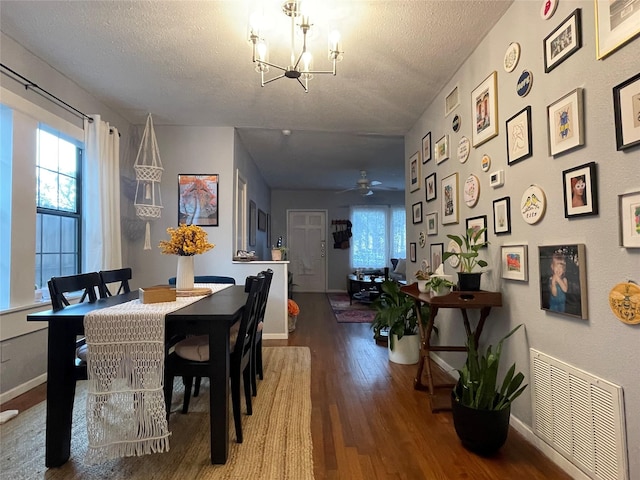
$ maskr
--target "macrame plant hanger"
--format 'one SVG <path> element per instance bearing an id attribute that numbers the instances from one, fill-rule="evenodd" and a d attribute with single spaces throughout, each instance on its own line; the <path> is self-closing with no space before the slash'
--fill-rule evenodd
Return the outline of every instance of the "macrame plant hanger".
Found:
<path id="1" fill-rule="evenodd" d="M 134 166 L 137 184 L 134 204 L 137 216 L 146 222 L 144 250 L 151 250 L 150 227 L 150 221 L 161 217 L 162 205 L 160 186 L 163 169 L 153 125 L 151 114 L 148 115 Z"/>

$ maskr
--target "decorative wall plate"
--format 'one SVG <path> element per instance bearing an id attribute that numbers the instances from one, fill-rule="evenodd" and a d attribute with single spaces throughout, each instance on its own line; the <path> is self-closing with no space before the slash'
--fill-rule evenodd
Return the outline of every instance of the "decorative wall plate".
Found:
<path id="1" fill-rule="evenodd" d="M 616 285 L 609 293 L 609 304 L 614 315 L 623 322 L 629 324 L 640 324 L 640 286 L 631 282 L 624 282 Z"/>
<path id="2" fill-rule="evenodd" d="M 482 170 L 486 172 L 490 169 L 491 163 L 491 158 L 486 154 L 484 154 L 481 159 L 481 166 Z"/>
<path id="3" fill-rule="evenodd" d="M 426 235 L 424 231 L 420 231 L 419 234 L 419 244 L 421 248 L 425 248 L 424 247 L 426 244 Z"/>
<path id="4" fill-rule="evenodd" d="M 453 252 L 460 253 L 461 251 L 460 247 L 459 246 L 454 240 L 450 240 L 450 241 L 447 247 L 447 251 L 449 252 Z M 454 268 L 458 267 L 460 263 L 460 258 L 456 256 L 451 256 L 448 260 L 450 265 Z"/>
<path id="5" fill-rule="evenodd" d="M 469 157 L 470 149 L 470 145 L 471 147 L 470 141 L 467 137 L 463 136 L 460 140 L 458 146 L 457 153 L 458 159 L 461 163 L 465 163 Z"/>
<path id="6" fill-rule="evenodd" d="M 465 203 L 468 207 L 473 207 L 477 204 L 480 192 L 480 183 L 478 177 L 472 174 L 465 180 L 463 195 Z"/>
<path id="7" fill-rule="evenodd" d="M 547 20 L 552 17 L 556 9 L 558 4 L 558 0 L 543 0 L 540 13 L 542 19 Z"/>
<path id="8" fill-rule="evenodd" d="M 540 221 L 544 216 L 546 208 L 546 197 L 542 188 L 536 185 L 530 185 L 525 191 L 522 196 L 520 207 L 521 214 L 526 223 L 530 224 L 534 224 Z"/>
<path id="9" fill-rule="evenodd" d="M 520 55 L 520 45 L 516 42 L 512 42 L 508 47 L 505 53 L 503 64 L 504 70 L 507 72 L 511 72 L 514 70 L 518 63 Z"/>
<path id="10" fill-rule="evenodd" d="M 533 77 L 532 73 L 528 70 L 524 70 L 520 76 L 518 80 L 516 89 L 517 93 L 520 97 L 525 97 L 530 91 L 532 87 Z"/>
<path id="11" fill-rule="evenodd" d="M 453 132 L 458 132 L 460 128 L 461 122 L 460 116 L 456 114 L 453 119 L 452 122 L 452 129 L 455 131 Z"/>

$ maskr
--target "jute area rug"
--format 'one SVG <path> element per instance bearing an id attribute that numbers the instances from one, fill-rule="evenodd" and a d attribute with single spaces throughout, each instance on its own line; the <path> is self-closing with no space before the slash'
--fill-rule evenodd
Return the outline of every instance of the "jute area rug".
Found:
<path id="1" fill-rule="evenodd" d="M 327 296 L 337 322 L 340 323 L 372 323 L 376 313 L 372 306 L 358 302 L 355 300 L 350 304 L 348 295 L 343 293 L 328 293 Z"/>
<path id="2" fill-rule="evenodd" d="M 146 480 L 171 479 L 314 480 L 311 432 L 310 352 L 308 347 L 263 347 L 264 380 L 258 382 L 258 395 L 254 399 L 252 416 L 243 415 L 244 443 L 236 443 L 230 404 L 230 449 L 228 462 L 224 465 L 211 465 L 209 451 L 208 380 L 203 379 L 202 393 L 191 401 L 188 414 L 180 414 L 183 394 L 182 381 L 176 381 L 172 410 L 169 426 L 172 433 L 170 440 L 170 451 L 166 453 L 118 459 L 96 466 L 84 465 L 87 439 L 85 419 L 86 382 L 78 382 L 74 405 L 71 458 L 63 467 L 47 469 L 45 465 L 45 401 L 22 413 L 1 427 L 0 477 L 8 479 L 86 480 L 109 479 Z M 241 407 L 245 412 L 244 399 Z"/>

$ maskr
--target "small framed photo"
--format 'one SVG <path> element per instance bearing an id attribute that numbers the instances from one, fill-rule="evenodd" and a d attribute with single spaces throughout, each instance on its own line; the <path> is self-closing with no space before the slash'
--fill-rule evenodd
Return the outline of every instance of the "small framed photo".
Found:
<path id="1" fill-rule="evenodd" d="M 178 177 L 178 224 L 194 225 L 201 226 L 219 226 L 218 209 L 218 201 L 219 175 L 215 174 L 192 175 L 190 174 L 179 174 Z"/>
<path id="2" fill-rule="evenodd" d="M 640 73 L 613 88 L 614 112 L 617 150 L 621 150 L 640 145 Z"/>
<path id="3" fill-rule="evenodd" d="M 541 309 L 582 319 L 587 319 L 586 248 L 584 244 L 571 244 L 567 245 L 539 246 L 540 302 Z"/>
<path id="4" fill-rule="evenodd" d="M 466 219 L 466 230 L 472 229 L 476 232 L 482 229 L 485 229 L 483 234 L 478 239 L 480 243 L 487 243 L 488 238 L 487 233 L 487 218 L 486 214 L 481 216 L 473 217 Z"/>
<path id="5" fill-rule="evenodd" d="M 431 270 L 435 272 L 437 269 L 443 262 L 444 245 L 445 244 L 441 243 L 430 244 L 430 252 Z"/>
<path id="6" fill-rule="evenodd" d="M 449 139 L 448 135 L 445 135 L 436 142 L 435 147 L 435 160 L 438 165 L 449 158 Z"/>
<path id="7" fill-rule="evenodd" d="M 410 242 L 410 261 L 414 263 L 417 261 L 417 253 L 416 255 L 417 247 L 416 242 Z"/>
<path id="8" fill-rule="evenodd" d="M 441 189 L 442 201 L 441 205 L 442 223 L 443 225 L 459 223 L 458 210 L 459 210 L 458 203 L 458 174 L 457 172 L 444 178 L 441 182 Z"/>
<path id="9" fill-rule="evenodd" d="M 547 107 L 547 112 L 549 143 L 549 154 L 554 156 L 584 144 L 583 88 L 577 88 Z"/>
<path id="10" fill-rule="evenodd" d="M 511 224 L 510 201 L 510 197 L 504 197 L 493 201 L 493 212 L 494 234 L 498 235 L 509 234 L 511 233 Z"/>
<path id="11" fill-rule="evenodd" d="M 454 110 L 459 106 L 459 90 L 457 84 L 445 98 L 445 117 L 449 115 Z"/>
<path id="12" fill-rule="evenodd" d="M 640 248 L 640 191 L 637 192 L 624 194 L 618 196 L 620 229 L 620 245 L 626 248 Z"/>
<path id="13" fill-rule="evenodd" d="M 613 52 L 635 37 L 640 34 L 640 8 L 637 8 L 637 1 L 629 1 L 625 2 L 606 0 L 595 0 L 596 51 L 596 55 L 597 59 L 601 59 Z"/>
<path id="14" fill-rule="evenodd" d="M 591 162 L 586 164 L 563 171 L 564 209 L 566 218 L 581 216 L 595 215 L 598 214 L 598 200 L 597 189 L 596 166 L 596 162 Z"/>
<path id="15" fill-rule="evenodd" d="M 423 219 L 422 210 L 422 202 L 417 202 L 412 205 L 413 218 L 413 224 L 417 224 L 422 223 Z"/>
<path id="16" fill-rule="evenodd" d="M 506 279 L 528 282 L 528 249 L 527 245 L 508 245 L 501 247 L 501 278 Z"/>
<path id="17" fill-rule="evenodd" d="M 494 137 L 498 135 L 498 111 L 497 88 L 497 72 L 494 71 L 479 85 L 471 93 L 472 112 L 475 112 L 475 125 L 472 131 L 472 143 L 473 147 L 477 147 Z"/>
<path id="18" fill-rule="evenodd" d="M 426 201 L 431 201 L 437 199 L 436 182 L 436 173 L 434 172 L 425 178 Z"/>
<path id="19" fill-rule="evenodd" d="M 543 43 L 544 49 L 544 59 L 545 73 L 548 73 L 582 47 L 581 30 L 581 8 L 575 10 L 563 21 L 545 38 Z"/>
<path id="20" fill-rule="evenodd" d="M 257 227 L 259 231 L 266 231 L 267 223 L 267 217 L 265 212 L 260 209 L 258 209 L 257 223 Z"/>
<path id="21" fill-rule="evenodd" d="M 437 212 L 433 212 L 426 215 L 427 229 L 427 235 L 437 235 L 438 231 Z"/>
<path id="22" fill-rule="evenodd" d="M 413 154 L 409 159 L 410 185 L 410 192 L 416 191 L 420 189 L 421 177 L 421 167 L 419 159 L 420 157 L 420 152 L 418 151 Z"/>
<path id="23" fill-rule="evenodd" d="M 428 132 L 422 139 L 422 164 L 426 163 L 431 160 L 431 132 Z"/>
<path id="24" fill-rule="evenodd" d="M 507 165 L 511 165 L 521 160 L 531 157 L 533 154 L 531 113 L 531 106 L 529 105 L 506 121 L 507 161 Z"/>

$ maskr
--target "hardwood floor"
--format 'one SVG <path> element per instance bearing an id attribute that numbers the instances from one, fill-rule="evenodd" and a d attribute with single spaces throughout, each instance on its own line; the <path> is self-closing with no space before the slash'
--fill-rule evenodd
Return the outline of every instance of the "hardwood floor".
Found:
<path id="1" fill-rule="evenodd" d="M 571 478 L 512 429 L 506 444 L 495 457 L 484 458 L 469 452 L 462 447 L 455 433 L 450 412 L 430 413 L 426 393 L 413 390 L 416 365 L 399 365 L 388 362 L 386 348 L 375 344 L 369 324 L 337 324 L 324 294 L 296 294 L 295 299 L 301 309 L 296 330 L 287 341 L 265 340 L 265 346 L 290 345 L 310 346 L 312 359 L 312 434 L 314 449 L 315 480 L 343 479 L 348 480 L 368 479 L 431 480 L 447 479 L 492 480 L 519 478 L 529 480 L 567 479 Z M 43 400 L 47 394 L 45 388 L 39 387 L 1 406 L 2 410 L 11 409 L 23 410 Z"/>

